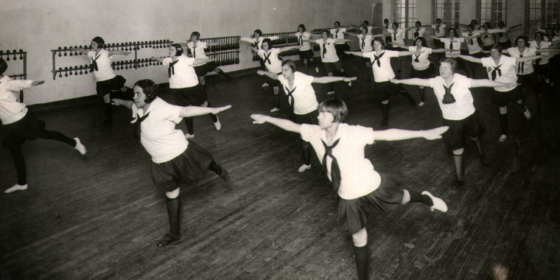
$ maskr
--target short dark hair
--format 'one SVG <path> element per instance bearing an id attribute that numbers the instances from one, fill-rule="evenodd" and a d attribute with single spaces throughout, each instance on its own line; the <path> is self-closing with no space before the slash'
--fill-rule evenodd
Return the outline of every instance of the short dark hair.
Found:
<path id="1" fill-rule="evenodd" d="M 297 27 L 299 28 L 297 29 L 302 28 L 302 31 L 305 32 L 306 30 L 306 29 L 304 24 L 301 24 Z"/>
<path id="2" fill-rule="evenodd" d="M 383 22 L 388 24 L 389 22 L 389 21 L 386 17 Z"/>
<path id="3" fill-rule="evenodd" d="M 529 44 L 528 40 L 526 36 L 521 36 L 523 35 L 519 36 L 518 36 L 515 41 L 516 46 L 517 45 L 519 40 L 523 39 L 525 41 L 525 45 L 526 47 L 530 45 Z"/>
<path id="4" fill-rule="evenodd" d="M 334 118 L 333 121 L 336 122 L 342 122 L 348 114 L 348 110 L 347 106 L 343 100 L 332 98 L 331 99 L 327 99 L 321 102 L 318 107 L 318 111 L 321 112 L 328 112 L 332 114 Z"/>
<path id="5" fill-rule="evenodd" d="M 425 38 L 421 37 L 417 37 L 419 38 L 416 38 L 414 42 L 415 42 L 415 45 L 417 41 L 420 40 L 422 42 L 422 46 L 425 47 L 427 47 L 427 44 Z"/>
<path id="6" fill-rule="evenodd" d="M 322 29 L 324 30 L 321 30 L 321 35 L 322 37 L 323 33 L 326 33 L 328 38 L 328 35 L 329 37 L 330 31 L 326 29 Z"/>
<path id="7" fill-rule="evenodd" d="M 452 72 L 455 73 L 457 68 L 457 61 L 455 59 L 451 58 L 443 58 L 440 60 L 440 64 L 443 63 L 449 63 L 451 67 Z"/>
<path id="8" fill-rule="evenodd" d="M 283 66 L 288 65 L 291 69 L 294 73 L 295 72 L 297 68 L 296 69 L 296 65 L 294 61 L 287 59 L 289 60 L 283 60 L 282 65 Z"/>
<path id="9" fill-rule="evenodd" d="M 365 20 L 364 19 L 363 24 L 366 23 L 364 24 L 369 25 L 369 21 Z"/>
<path id="10" fill-rule="evenodd" d="M 263 40 L 262 43 L 262 44 L 266 43 L 268 44 L 268 48 L 269 50 L 272 49 L 272 44 L 273 46 L 272 40 L 268 38 L 267 38 Z"/>
<path id="11" fill-rule="evenodd" d="M 194 36 L 196 36 L 198 41 L 199 38 L 200 40 L 200 33 L 197 31 L 195 31 L 191 33 L 191 37 Z"/>
<path id="12" fill-rule="evenodd" d="M 540 32 L 536 32 L 535 35 L 535 40 L 538 34 L 539 35 L 541 36 L 541 40 L 545 38 L 545 34 L 544 33 L 539 31 Z"/>
<path id="13" fill-rule="evenodd" d="M 499 44 L 494 44 L 493 46 L 492 44 L 491 50 L 494 49 L 498 50 L 498 51 L 501 55 L 503 52 L 503 47 Z"/>
<path id="14" fill-rule="evenodd" d="M 381 37 L 377 37 L 373 39 L 374 43 L 376 41 L 381 44 L 383 49 L 385 48 L 385 42 Z"/>
<path id="15" fill-rule="evenodd" d="M 137 86 L 141 88 L 143 92 L 146 96 L 145 102 L 147 103 L 151 103 L 157 97 L 159 92 L 158 87 L 156 83 L 149 79 L 144 79 L 136 82 L 133 87 Z"/>
<path id="16" fill-rule="evenodd" d="M 3 73 L 7 70 L 8 66 L 7 62 L 2 58 L 0 56 L 0 74 L 5 74 Z"/>
<path id="17" fill-rule="evenodd" d="M 105 43 L 103 39 L 104 38 L 102 38 L 98 36 L 97 36 L 92 39 L 93 43 L 94 41 L 98 46 L 98 48 L 103 48 Z"/>
<path id="18" fill-rule="evenodd" d="M 447 35 L 448 37 L 451 33 L 452 31 L 454 36 L 454 37 L 458 37 L 458 34 L 456 29 L 454 28 L 449 28 L 447 31 Z"/>
<path id="19" fill-rule="evenodd" d="M 442 22 L 441 18 L 436 18 L 436 20 L 434 21 L 439 22 L 437 21 Z"/>
<path id="20" fill-rule="evenodd" d="M 416 21 L 415 24 L 416 26 L 416 24 L 420 26 L 422 26 L 421 22 L 420 21 Z"/>
<path id="21" fill-rule="evenodd" d="M 180 56 L 182 55 L 184 51 L 182 46 L 179 44 L 171 44 L 170 47 L 174 47 L 176 50 L 175 56 Z"/>
<path id="22" fill-rule="evenodd" d="M 336 25 L 340 26 L 340 22 L 339 21 L 335 21 L 334 24 L 338 24 Z"/>
<path id="23" fill-rule="evenodd" d="M 262 32 L 260 29 L 256 29 L 256 31 L 255 29 L 253 34 L 256 33 L 260 35 L 258 36 L 262 36 L 263 33 Z"/>
<path id="24" fill-rule="evenodd" d="M 399 27 L 399 23 L 397 22 L 393 22 L 392 25 L 396 25 L 397 29 Z"/>

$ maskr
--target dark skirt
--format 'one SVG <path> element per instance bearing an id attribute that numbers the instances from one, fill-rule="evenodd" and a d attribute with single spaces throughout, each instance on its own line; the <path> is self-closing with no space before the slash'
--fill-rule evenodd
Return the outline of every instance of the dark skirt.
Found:
<path id="1" fill-rule="evenodd" d="M 119 75 L 118 75 L 113 78 L 109 80 L 101 81 L 96 83 L 96 91 L 98 95 L 103 96 L 112 92 L 110 91 L 116 90 L 120 90 L 125 85 L 126 79 Z"/>
<path id="2" fill-rule="evenodd" d="M 27 114 L 20 120 L 16 122 L 2 126 L 2 146 L 7 149 L 10 149 L 16 146 L 21 145 L 27 140 L 32 141 L 36 140 L 39 136 L 43 134 L 45 130 L 46 124 L 44 121 L 36 119 L 35 115 L 29 110 L 28 110 Z"/>
<path id="3" fill-rule="evenodd" d="M 335 49 L 338 57 L 341 58 L 346 55 L 345 52 L 350 50 L 350 48 L 348 44 L 346 43 L 342 44 L 335 44 Z"/>
<path id="4" fill-rule="evenodd" d="M 214 61 L 210 61 L 202 65 L 194 67 L 196 75 L 200 77 L 205 75 L 210 72 L 213 72 L 218 66 Z"/>
<path id="5" fill-rule="evenodd" d="M 404 189 L 401 186 L 401 177 L 391 174 L 380 174 L 381 178 L 380 186 L 372 192 L 364 196 L 350 200 L 339 198 L 338 215 L 339 226 L 345 231 L 352 234 L 357 232 L 366 226 L 368 217 L 371 212 L 377 213 L 393 211 L 402 203 Z"/>
<path id="6" fill-rule="evenodd" d="M 170 91 L 174 96 L 176 101 L 176 105 L 181 106 L 187 106 L 191 105 L 196 106 L 201 106 L 207 99 L 205 94 L 200 87 L 200 85 L 196 85 L 196 86 L 185 88 L 170 89 Z"/>
<path id="7" fill-rule="evenodd" d="M 386 82 L 374 82 L 374 91 L 375 97 L 379 102 L 387 100 L 392 96 L 396 95 L 397 93 L 397 89 L 395 85 L 388 81 Z"/>
<path id="8" fill-rule="evenodd" d="M 451 120 L 443 119 L 443 125 L 449 127 L 448 131 L 443 134 L 442 136 L 444 144 L 451 150 L 456 150 L 464 147 L 464 139 L 466 136 L 472 138 L 477 138 L 481 136 L 485 133 L 485 125 L 479 115 L 478 111 L 476 111 L 468 117 L 464 119 L 460 120 Z"/>
<path id="9" fill-rule="evenodd" d="M 430 63 L 430 65 L 427 69 L 423 70 L 417 70 L 413 68 L 412 67 L 411 74 L 411 78 L 429 79 L 433 77 L 434 76 L 435 70 L 434 64 Z"/>
<path id="10" fill-rule="evenodd" d="M 550 69 L 549 64 L 538 64 L 533 65 L 535 69 L 535 72 L 540 76 L 548 79 L 548 78 L 550 75 Z"/>
<path id="11" fill-rule="evenodd" d="M 152 162 L 151 169 L 153 182 L 161 191 L 170 192 L 176 189 L 182 185 L 192 185 L 197 181 L 205 177 L 210 165 L 214 161 L 213 157 L 209 152 L 192 141 L 189 141 L 188 147 L 182 154 L 171 160 L 163 163 L 156 163 Z"/>
<path id="12" fill-rule="evenodd" d="M 314 53 L 312 49 L 308 49 L 310 50 L 303 51 L 299 51 L 299 57 L 301 61 L 308 59 L 312 59 L 314 57 Z"/>
<path id="13" fill-rule="evenodd" d="M 526 87 L 529 86 L 534 87 L 536 86 L 538 82 L 538 78 L 535 72 L 532 72 L 534 73 L 521 75 L 519 74 L 517 75 L 518 79 L 517 81 L 522 87 Z M 532 63 L 530 62 L 525 62 L 528 63 Z"/>
<path id="14" fill-rule="evenodd" d="M 501 92 L 494 90 L 493 89 L 492 96 L 492 101 L 495 105 L 499 107 L 503 107 L 507 106 L 508 103 L 516 103 L 521 100 L 523 99 L 523 94 L 522 87 L 518 86 L 513 89 L 507 92 Z"/>
<path id="15" fill-rule="evenodd" d="M 329 73 L 333 73 L 336 69 L 336 71 L 340 71 L 343 68 L 341 60 L 340 59 L 336 62 L 323 62 L 324 67 L 326 72 Z"/>
<path id="16" fill-rule="evenodd" d="M 318 123 L 318 119 L 317 119 L 319 112 L 318 114 L 318 110 L 315 110 L 307 114 L 302 115 L 296 114 L 292 114 L 291 118 L 293 122 L 297 123 L 298 124 L 313 124 L 317 125 Z"/>

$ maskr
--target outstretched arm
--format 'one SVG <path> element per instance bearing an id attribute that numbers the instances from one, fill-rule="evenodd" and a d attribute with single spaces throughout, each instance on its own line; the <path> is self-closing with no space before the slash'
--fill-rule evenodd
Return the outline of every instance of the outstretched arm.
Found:
<path id="1" fill-rule="evenodd" d="M 266 71 L 260 70 L 259 71 L 258 69 L 257 74 L 261 75 L 265 75 L 271 78 L 271 79 L 278 80 L 278 75 L 274 73 Z"/>
<path id="2" fill-rule="evenodd" d="M 196 58 L 194 62 L 193 61 L 193 66 L 196 66 L 204 64 L 208 62 L 209 61 L 211 61 L 211 59 L 205 58 Z"/>
<path id="3" fill-rule="evenodd" d="M 513 87 L 517 86 L 517 83 L 503 83 L 492 81 L 488 79 L 472 79 L 471 82 L 471 88 L 482 87 Z"/>
<path id="4" fill-rule="evenodd" d="M 336 38 L 335 43 L 339 43 L 346 42 L 354 41 L 355 40 L 347 39 L 337 39 Z"/>
<path id="5" fill-rule="evenodd" d="M 229 105 L 228 105 L 226 106 L 213 108 L 211 107 L 207 107 L 189 106 L 181 108 L 180 117 L 186 118 L 184 117 L 192 117 L 199 116 L 207 114 L 217 114 L 221 112 L 229 109 L 233 106 Z"/>
<path id="6" fill-rule="evenodd" d="M 108 56 L 117 55 L 122 55 L 126 56 L 131 53 L 133 52 L 121 51 L 109 51 L 109 52 Z"/>
<path id="7" fill-rule="evenodd" d="M 345 51 L 346 54 L 350 54 L 352 55 L 359 56 L 363 57 L 363 52 L 355 51 Z"/>
<path id="8" fill-rule="evenodd" d="M 543 57 L 542 55 L 538 55 L 536 56 L 532 56 L 520 58 L 516 58 L 516 62 L 526 62 L 536 60 Z"/>
<path id="9" fill-rule="evenodd" d="M 157 62 L 163 63 L 164 58 L 161 58 L 153 56 L 152 55 L 151 60 L 159 61 Z"/>
<path id="10" fill-rule="evenodd" d="M 428 130 L 422 130 L 418 131 L 398 129 L 391 129 L 379 131 L 375 131 L 375 140 L 382 141 L 394 141 L 411 139 L 416 138 L 424 138 L 430 140 L 440 139 L 442 134 L 448 130 L 447 126 L 440 127 Z"/>
<path id="11" fill-rule="evenodd" d="M 298 45 L 293 45 L 295 46 L 290 46 L 284 47 L 279 49 L 279 53 L 285 52 L 293 49 L 299 49 L 300 46 Z"/>
<path id="12" fill-rule="evenodd" d="M 11 80 L 5 83 L 7 83 L 5 88 L 9 91 L 18 91 L 29 88 L 44 84 L 44 81 L 23 80 Z"/>
<path id="13" fill-rule="evenodd" d="M 473 56 L 461 55 L 456 55 L 456 57 L 461 58 L 467 61 L 475 63 L 479 63 L 482 64 L 482 62 L 481 58 L 471 57 Z"/>
<path id="14" fill-rule="evenodd" d="M 358 78 L 354 77 L 334 77 L 327 76 L 323 77 L 314 77 L 313 79 L 313 83 L 319 83 L 323 84 L 335 82 L 341 82 L 339 81 L 348 82 L 354 81 Z"/>
<path id="15" fill-rule="evenodd" d="M 450 49 L 432 49 L 432 53 L 438 53 L 449 52 L 454 51 L 456 50 Z"/>
<path id="16" fill-rule="evenodd" d="M 402 80 L 396 79 L 391 79 L 390 82 L 396 84 L 402 84 L 414 86 L 429 87 L 431 87 L 429 80 L 427 79 L 411 78 L 413 79 L 400 79 Z"/>
<path id="17" fill-rule="evenodd" d="M 395 42 L 391 44 L 400 48 L 407 49 L 408 51 L 408 47 L 403 44 L 397 43 Z"/>
<path id="18" fill-rule="evenodd" d="M 134 101 L 128 100 L 116 99 L 112 99 L 112 100 L 111 104 L 115 106 L 123 106 L 129 109 L 132 109 L 133 104 L 135 104 Z"/>
<path id="19" fill-rule="evenodd" d="M 74 51 L 78 51 L 81 55 L 86 55 L 87 57 L 89 50 L 82 48 L 71 48 L 70 50 Z"/>
<path id="20" fill-rule="evenodd" d="M 287 131 L 294 132 L 299 134 L 301 125 L 295 123 L 291 121 L 284 119 L 276 118 L 264 115 L 258 114 L 252 114 L 251 117 L 253 119 L 253 123 L 256 124 L 263 124 L 267 122 L 279 127 Z"/>
<path id="21" fill-rule="evenodd" d="M 433 38 L 431 39 L 437 40 L 441 40 L 441 38 L 433 36 L 434 35 L 423 35 L 426 37 Z"/>

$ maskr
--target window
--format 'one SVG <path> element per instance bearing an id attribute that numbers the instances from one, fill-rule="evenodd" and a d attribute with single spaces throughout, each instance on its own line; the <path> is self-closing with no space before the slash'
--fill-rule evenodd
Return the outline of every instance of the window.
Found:
<path id="1" fill-rule="evenodd" d="M 506 17 L 506 8 L 507 0 L 480 0 L 480 12 L 479 21 L 481 25 L 487 22 L 490 22 L 492 27 L 496 27 L 498 22 L 502 21 L 507 24 Z"/>
<path id="2" fill-rule="evenodd" d="M 394 21 L 399 23 L 399 28 L 414 27 L 417 20 L 416 10 L 417 6 L 417 0 L 393 0 L 394 8 Z M 412 38 L 412 31 L 406 33 L 405 39 Z"/>
<path id="3" fill-rule="evenodd" d="M 555 24 L 559 23 L 559 8 L 560 10 L 559 0 L 528 0 L 528 22 L 526 22 L 527 27 L 525 31 L 528 32 L 534 32 L 534 30 L 544 28 L 551 27 Z"/>
<path id="4" fill-rule="evenodd" d="M 458 28 L 459 20 L 459 12 L 460 0 L 433 0 L 433 23 L 438 18 L 440 18 L 444 24 L 445 24 L 449 27 L 453 27 Z"/>

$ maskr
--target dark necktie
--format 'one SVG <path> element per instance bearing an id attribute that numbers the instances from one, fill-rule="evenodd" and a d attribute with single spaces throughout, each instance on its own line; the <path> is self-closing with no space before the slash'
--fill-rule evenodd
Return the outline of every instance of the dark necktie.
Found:
<path id="1" fill-rule="evenodd" d="M 518 74 L 523 74 L 524 72 L 524 62 L 520 62 L 519 65 L 518 70 Z M 523 58 L 523 54 L 520 53 L 520 58 Z"/>
<path id="2" fill-rule="evenodd" d="M 436 25 L 436 33 L 438 33 L 439 35 L 440 31 L 440 25 Z"/>
<path id="3" fill-rule="evenodd" d="M 454 40 L 450 40 L 450 49 L 453 50 L 453 46 Z M 451 50 L 450 52 L 452 52 Z"/>
<path id="4" fill-rule="evenodd" d="M 418 38 L 419 36 L 419 31 L 417 28 L 416 31 L 414 34 L 414 38 Z"/>
<path id="5" fill-rule="evenodd" d="M 303 41 L 302 36 L 304 35 L 300 35 L 299 37 L 298 35 L 298 41 L 300 46 L 303 45 Z"/>
<path id="6" fill-rule="evenodd" d="M 322 56 L 324 59 L 327 51 L 326 48 L 326 43 L 324 43 L 323 46 L 323 51 Z"/>
<path id="7" fill-rule="evenodd" d="M 445 93 L 442 102 L 444 104 L 449 104 L 457 102 L 451 93 L 452 88 L 454 84 L 453 82 L 449 87 L 443 86 L 445 90 Z"/>
<path id="8" fill-rule="evenodd" d="M 270 57 L 272 53 L 270 51 L 267 56 L 265 52 L 264 63 L 268 62 L 269 65 L 271 65 L 271 62 Z"/>
<path id="9" fill-rule="evenodd" d="M 138 120 L 135 122 L 134 127 L 134 136 L 136 139 L 140 139 L 141 131 L 141 123 L 149 116 L 149 112 L 142 117 L 138 116 Z"/>
<path id="10" fill-rule="evenodd" d="M 397 30 L 395 30 L 393 34 L 394 39 L 392 40 L 396 41 L 397 40 L 396 36 L 397 34 Z"/>
<path id="11" fill-rule="evenodd" d="M 371 63 L 374 64 L 377 62 L 378 67 L 381 67 L 380 59 L 384 54 L 384 52 L 378 56 L 374 54 L 374 61 Z"/>
<path id="12" fill-rule="evenodd" d="M 293 96 L 293 92 L 295 91 L 297 87 L 295 87 L 291 90 L 288 89 L 288 87 L 284 87 L 285 92 L 287 92 L 289 104 L 291 105 L 292 113 L 293 115 L 294 111 L 294 107 L 295 101 Z"/>
<path id="13" fill-rule="evenodd" d="M 547 37 L 550 43 L 551 41 L 552 43 L 553 37 L 553 36 L 547 36 Z"/>
<path id="14" fill-rule="evenodd" d="M 257 50 L 261 49 L 260 48 L 259 44 L 259 40 L 255 40 L 254 44 Z"/>
<path id="15" fill-rule="evenodd" d="M 362 44 L 361 42 L 362 51 L 364 49 L 365 45 L 365 37 L 362 38 Z"/>
<path id="16" fill-rule="evenodd" d="M 92 57 L 92 64 L 90 66 L 90 72 L 97 71 L 98 71 L 98 66 L 96 62 L 96 60 L 100 57 L 101 53 L 100 52 L 94 60 Z"/>
<path id="17" fill-rule="evenodd" d="M 492 80 L 495 81 L 496 79 L 497 73 L 501 78 L 501 68 L 500 70 L 501 65 L 501 63 L 499 66 L 495 67 L 494 68 L 491 73 L 492 77 Z"/>
<path id="18" fill-rule="evenodd" d="M 536 60 L 536 65 L 540 65 L 541 59 L 542 58 L 540 58 Z M 540 44 L 536 46 L 536 49 L 539 50 L 541 49 L 541 44 Z M 536 55 L 540 55 L 541 54 L 540 52 L 536 52 Z"/>
<path id="19" fill-rule="evenodd" d="M 338 39 L 339 29 L 336 29 L 335 39 Z"/>
<path id="20" fill-rule="evenodd" d="M 469 41 L 470 45 L 474 45 L 474 43 L 473 38 L 469 38 Z M 474 35 L 472 33 L 467 35 L 469 36 L 469 37 Z"/>
<path id="21" fill-rule="evenodd" d="M 168 70 L 168 75 L 170 79 L 171 77 L 171 76 L 175 74 L 174 67 L 174 65 L 178 63 L 179 60 L 175 60 L 177 61 L 173 61 L 169 63 Z"/>
<path id="22" fill-rule="evenodd" d="M 197 46 L 193 44 L 192 53 L 193 51 L 193 57 L 196 58 L 196 48 Z"/>
<path id="23" fill-rule="evenodd" d="M 340 168 L 339 167 L 336 158 L 333 156 L 332 151 L 337 145 L 340 139 L 339 139 L 334 142 L 332 146 L 328 146 L 323 140 L 322 142 L 323 144 L 325 149 L 325 153 L 322 162 L 322 170 L 324 174 L 328 177 L 328 170 L 326 166 L 327 160 L 328 155 L 332 158 L 331 169 L 331 179 L 333 186 L 335 192 L 338 193 L 338 190 L 340 186 L 341 180 Z"/>
<path id="24" fill-rule="evenodd" d="M 414 61 L 418 63 L 419 61 L 420 63 L 419 58 L 420 54 L 414 54 L 415 58 Z"/>

